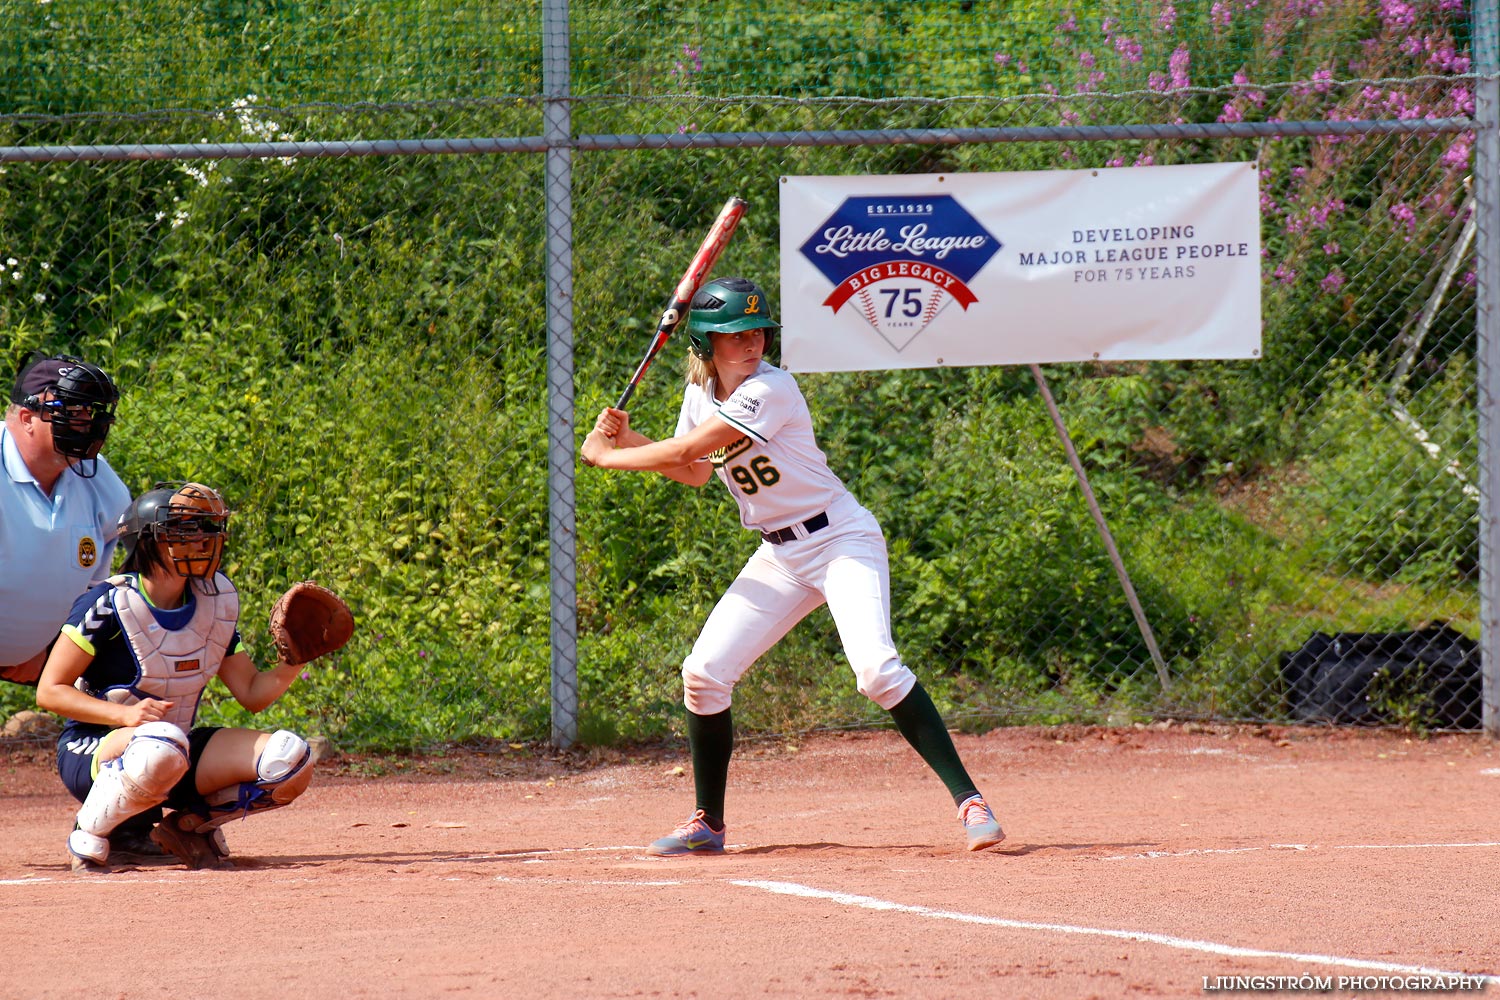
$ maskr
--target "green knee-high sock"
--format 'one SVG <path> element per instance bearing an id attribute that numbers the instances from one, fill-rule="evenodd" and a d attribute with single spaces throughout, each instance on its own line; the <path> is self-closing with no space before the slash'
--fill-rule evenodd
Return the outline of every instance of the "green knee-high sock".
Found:
<path id="1" fill-rule="evenodd" d="M 889 711 L 898 729 L 906 740 L 938 775 L 954 798 L 955 804 L 960 804 L 967 798 L 978 793 L 974 783 L 964 767 L 940 714 L 922 685 L 918 682 L 906 697 Z"/>
<path id="2" fill-rule="evenodd" d="M 710 715 L 699 715 L 689 711 L 687 715 L 687 731 L 693 766 L 696 800 L 696 807 L 704 812 L 712 827 L 722 828 L 728 771 L 734 744 L 734 734 L 731 709 Z"/>

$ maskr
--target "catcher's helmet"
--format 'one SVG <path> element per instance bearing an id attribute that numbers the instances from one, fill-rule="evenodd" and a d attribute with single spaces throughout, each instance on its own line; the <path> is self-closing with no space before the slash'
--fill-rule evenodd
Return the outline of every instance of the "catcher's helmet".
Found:
<path id="1" fill-rule="evenodd" d="M 119 393 L 109 376 L 98 366 L 69 355 L 47 357 L 37 354 L 23 368 L 12 385 L 11 402 L 37 412 L 51 425 L 54 448 L 59 453 L 78 462 L 73 468 L 84 478 L 91 478 L 97 471 L 97 457 L 114 422 Z"/>
<path id="2" fill-rule="evenodd" d="M 688 324 L 688 333 L 692 352 L 703 361 L 712 361 L 713 354 L 711 334 L 737 332 L 760 328 L 765 330 L 765 352 L 771 351 L 779 324 L 772 318 L 769 299 L 757 284 L 747 279 L 733 277 L 713 280 L 702 287 L 691 302 Z"/>
<path id="3" fill-rule="evenodd" d="M 227 535 L 227 523 L 231 512 L 218 492 L 202 484 L 190 483 L 159 483 L 135 499 L 118 520 L 117 535 L 125 558 L 124 569 L 147 572 L 153 564 L 169 560 L 182 575 L 210 582 L 219 568 Z M 152 546 L 141 545 L 143 539 L 151 539 Z"/>

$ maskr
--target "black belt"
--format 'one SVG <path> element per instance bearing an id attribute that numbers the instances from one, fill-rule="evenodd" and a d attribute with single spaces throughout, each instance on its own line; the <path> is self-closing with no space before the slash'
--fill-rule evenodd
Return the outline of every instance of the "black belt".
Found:
<path id="1" fill-rule="evenodd" d="M 763 532 L 761 536 L 766 542 L 779 545 L 792 541 L 799 537 L 795 532 L 794 525 L 772 532 Z M 824 512 L 818 514 L 802 523 L 801 527 L 809 535 L 828 526 L 829 522 L 828 515 Z"/>

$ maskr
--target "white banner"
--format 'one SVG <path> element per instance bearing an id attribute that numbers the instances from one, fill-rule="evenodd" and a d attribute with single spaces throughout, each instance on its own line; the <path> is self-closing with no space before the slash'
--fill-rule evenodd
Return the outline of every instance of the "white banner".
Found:
<path id="1" fill-rule="evenodd" d="M 1064 171 L 876 176 L 782 177 L 780 202 L 782 362 L 795 373 L 1101 360 L 1258 358 L 1261 346 L 1258 169 L 1252 162 Z"/>

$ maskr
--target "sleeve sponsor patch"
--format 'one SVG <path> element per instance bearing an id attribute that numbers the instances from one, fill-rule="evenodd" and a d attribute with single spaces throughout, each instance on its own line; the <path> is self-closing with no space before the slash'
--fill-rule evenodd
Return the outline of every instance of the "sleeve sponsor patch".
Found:
<path id="1" fill-rule="evenodd" d="M 759 411 L 764 404 L 762 399 L 741 391 L 736 391 L 726 405 L 733 405 L 741 407 L 747 413 L 752 416 L 758 415 Z"/>

